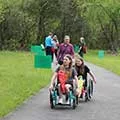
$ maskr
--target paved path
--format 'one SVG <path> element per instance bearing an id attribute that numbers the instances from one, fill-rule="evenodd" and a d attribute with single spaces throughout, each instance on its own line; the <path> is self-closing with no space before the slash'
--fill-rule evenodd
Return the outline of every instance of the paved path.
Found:
<path id="1" fill-rule="evenodd" d="M 32 97 L 24 103 L 13 112 L 9 114 L 9 115 L 2 119 L 0 120 L 119 120 L 120 118 L 120 76 L 118 76 L 104 69 L 91 64 L 86 63 L 88 64 L 88 65 L 92 70 L 96 76 L 97 78 L 97 83 L 94 90 L 94 96 L 91 101 L 90 101 L 86 103 L 85 102 L 81 102 L 75 110 L 70 109 L 66 108 L 60 109 L 51 110 L 49 106 L 49 101 L 48 88 L 45 88 L 40 91 L 37 95 Z"/>

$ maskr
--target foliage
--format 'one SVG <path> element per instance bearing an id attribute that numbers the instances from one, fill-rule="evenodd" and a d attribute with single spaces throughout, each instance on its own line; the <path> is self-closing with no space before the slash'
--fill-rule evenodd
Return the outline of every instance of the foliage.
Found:
<path id="1" fill-rule="evenodd" d="M 47 34 L 51 31 L 58 35 L 60 42 L 64 41 L 63 40 L 64 35 L 67 34 L 71 36 L 71 42 L 74 44 L 78 44 L 79 40 L 81 36 L 85 37 L 86 41 L 87 44 L 89 48 L 96 48 L 101 49 L 99 48 L 109 49 L 115 52 L 117 52 L 119 47 L 120 47 L 120 4 L 119 0 L 18 0 L 0 0 L 0 49 L 2 50 L 6 49 L 13 50 L 28 50 L 31 44 L 39 44 L 44 42 L 44 39 Z"/>
<path id="2" fill-rule="evenodd" d="M 83 4 L 82 6 L 85 10 L 83 15 L 87 18 L 88 22 L 92 29 L 92 34 L 97 40 L 98 43 L 100 47 L 105 47 L 103 48 L 114 50 L 112 51 L 117 51 L 116 47 L 117 48 L 119 48 L 118 44 L 119 44 L 120 35 L 119 37 L 120 32 L 119 29 L 120 31 L 120 4 L 118 0 L 116 0 L 114 1 L 115 3 L 113 5 L 113 1 L 114 0 L 96 0 L 92 1 L 90 0 L 86 0 Z M 97 43 L 93 44 L 96 45 L 96 44 Z"/>

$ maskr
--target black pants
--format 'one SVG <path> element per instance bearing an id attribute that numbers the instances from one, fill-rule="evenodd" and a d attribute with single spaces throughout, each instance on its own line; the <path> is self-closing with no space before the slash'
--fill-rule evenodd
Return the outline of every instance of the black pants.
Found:
<path id="1" fill-rule="evenodd" d="M 52 55 L 51 47 L 49 46 L 47 46 L 46 49 L 46 55 Z"/>

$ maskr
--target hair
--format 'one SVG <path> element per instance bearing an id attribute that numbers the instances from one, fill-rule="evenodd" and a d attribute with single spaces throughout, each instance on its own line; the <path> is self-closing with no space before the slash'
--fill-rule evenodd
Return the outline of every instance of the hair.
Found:
<path id="1" fill-rule="evenodd" d="M 73 61 L 71 55 L 67 54 L 63 57 L 67 57 L 70 61 L 69 68 L 73 67 L 72 66 Z"/>
<path id="2" fill-rule="evenodd" d="M 79 75 L 80 74 L 84 74 L 84 60 L 80 57 L 78 58 L 76 59 L 78 59 L 83 62 L 82 63 L 80 66 L 76 66 L 78 65 L 75 63 L 75 67 Z"/>
<path id="3" fill-rule="evenodd" d="M 84 40 L 84 37 L 80 37 L 80 40 Z"/>
<path id="4" fill-rule="evenodd" d="M 51 32 L 48 33 L 50 34 L 48 35 L 53 36 L 53 33 Z"/>
<path id="5" fill-rule="evenodd" d="M 64 39 L 70 39 L 70 37 L 71 36 L 65 35 Z"/>
<path id="6" fill-rule="evenodd" d="M 52 37 L 54 41 L 54 38 L 56 38 L 55 41 L 57 39 L 57 35 L 53 35 Z"/>
<path id="7" fill-rule="evenodd" d="M 72 75 L 72 57 L 68 54 L 63 57 L 67 57 L 70 61 L 69 68 L 70 69 L 66 70 L 63 64 L 62 66 L 61 64 L 60 69 L 65 71 L 65 75 L 66 73 L 68 80 Z"/>

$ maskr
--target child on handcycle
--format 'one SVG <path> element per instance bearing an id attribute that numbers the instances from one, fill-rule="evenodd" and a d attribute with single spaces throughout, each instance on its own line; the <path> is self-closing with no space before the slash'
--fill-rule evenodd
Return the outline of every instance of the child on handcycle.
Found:
<path id="1" fill-rule="evenodd" d="M 84 90 L 86 90 L 87 86 L 87 73 L 91 76 L 94 83 L 96 83 L 96 81 L 95 77 L 88 67 L 85 65 L 84 66 L 84 62 L 82 58 L 78 57 L 79 58 L 76 58 L 75 64 L 75 68 L 77 72 L 77 76 L 79 77 L 80 76 L 83 78 L 78 78 L 84 80 L 84 84 L 82 80 L 82 84 L 84 85 Z M 79 96 L 80 98 L 81 92 L 81 90 L 79 90 L 78 98 Z"/>
<path id="2" fill-rule="evenodd" d="M 76 70 L 72 67 L 72 57 L 69 55 L 65 55 L 64 59 L 63 60 L 63 64 L 58 67 L 52 77 L 50 87 L 49 86 L 50 91 L 53 89 L 56 78 L 58 81 L 57 80 L 58 84 L 57 82 L 58 89 L 59 97 L 58 103 L 62 104 L 63 102 L 62 95 L 64 94 L 68 95 L 66 94 L 69 94 L 70 88 L 76 86 L 76 88 L 78 88 L 78 81 L 77 74 Z M 77 91 L 77 89 L 75 90 Z M 76 85 L 73 85 L 74 84 Z"/>

